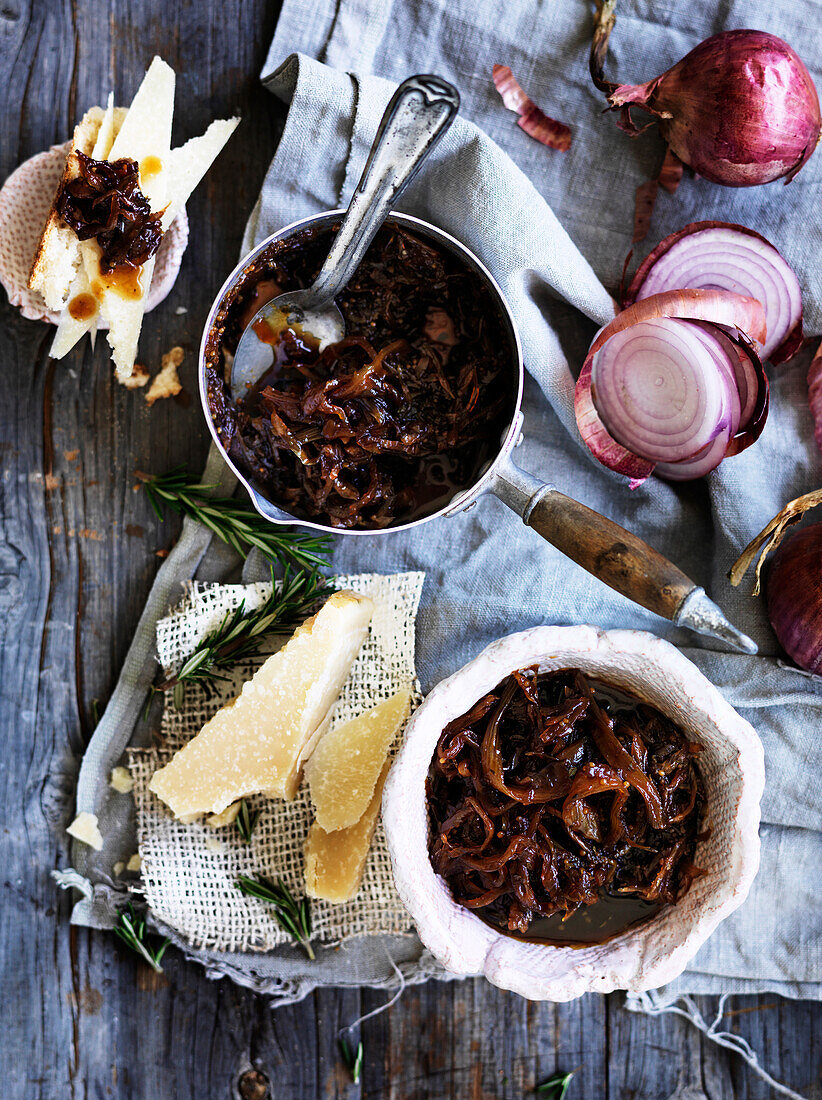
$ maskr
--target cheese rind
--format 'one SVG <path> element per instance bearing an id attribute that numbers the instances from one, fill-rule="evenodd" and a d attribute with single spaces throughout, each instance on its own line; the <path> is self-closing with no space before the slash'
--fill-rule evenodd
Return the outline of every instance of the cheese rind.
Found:
<path id="1" fill-rule="evenodd" d="M 206 812 L 219 814 L 232 803 L 249 794 L 265 792 L 275 797 L 293 798 L 299 783 L 303 761 L 313 748 L 367 634 L 374 607 L 372 600 L 349 591 L 334 593 L 319 612 L 300 626 L 282 650 L 267 659 L 233 702 L 225 706 L 151 779 L 150 789 L 169 806 L 176 817 Z"/>
<path id="2" fill-rule="evenodd" d="M 354 897 L 361 886 L 364 871 L 379 813 L 383 787 L 391 764 L 386 763 L 379 777 L 370 801 L 362 817 L 348 828 L 327 832 L 315 823 L 311 828 L 304 846 L 305 866 L 304 874 L 306 893 L 310 897 L 340 904 Z"/>
<path id="3" fill-rule="evenodd" d="M 391 745 L 410 710 L 410 690 L 405 688 L 359 716 L 339 726 L 321 739 L 306 765 L 305 772 L 309 785 L 317 824 L 327 832 L 343 829 L 355 824 L 363 815 L 371 799 Z"/>

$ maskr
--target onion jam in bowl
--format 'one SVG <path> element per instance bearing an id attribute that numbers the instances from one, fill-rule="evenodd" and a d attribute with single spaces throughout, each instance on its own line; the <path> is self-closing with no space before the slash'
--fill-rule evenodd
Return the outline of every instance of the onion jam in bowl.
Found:
<path id="1" fill-rule="evenodd" d="M 587 992 L 642 991 L 675 979 L 718 924 L 745 900 L 759 864 L 759 805 L 764 784 L 764 755 L 758 736 L 689 660 L 671 645 L 645 632 L 544 626 L 502 638 L 433 690 L 410 721 L 383 796 L 383 817 L 396 885 L 424 943 L 448 970 L 464 975 L 484 975 L 491 983 L 532 999 L 565 1001 Z"/>

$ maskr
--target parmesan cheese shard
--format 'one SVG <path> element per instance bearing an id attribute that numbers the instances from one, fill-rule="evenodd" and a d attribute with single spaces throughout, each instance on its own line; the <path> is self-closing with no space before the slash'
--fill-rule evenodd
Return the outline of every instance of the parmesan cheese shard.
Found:
<path id="1" fill-rule="evenodd" d="M 305 770 L 315 811 L 315 821 L 324 831 L 329 832 L 347 828 L 360 820 L 369 804 L 390 748 L 410 709 L 410 691 L 406 688 L 361 715 L 341 725 L 322 738 L 307 764 Z"/>
<path id="2" fill-rule="evenodd" d="M 98 826 L 98 820 L 96 815 L 83 810 L 67 828 L 67 833 L 98 851 L 103 848 L 103 838 Z"/>
<path id="3" fill-rule="evenodd" d="M 222 828 L 234 823 L 239 813 L 241 805 L 241 801 L 237 801 L 218 814 L 209 815 L 205 820 L 205 824 L 212 828 Z"/>
<path id="4" fill-rule="evenodd" d="M 356 823 L 348 828 L 327 832 L 315 823 L 310 830 L 304 847 L 305 865 L 304 871 L 306 892 L 309 897 L 325 900 L 334 903 L 343 903 L 354 897 L 361 886 L 364 869 L 378 817 L 383 786 L 391 765 L 386 762 L 364 814 Z"/>
<path id="5" fill-rule="evenodd" d="M 345 591 L 334 593 L 314 616 L 301 625 L 283 648 L 266 660 L 234 701 L 223 707 L 171 761 L 153 775 L 149 787 L 178 817 L 205 812 L 218 814 L 243 796 L 261 792 L 290 800 L 296 794 L 303 763 L 324 731 L 329 715 L 368 631 L 374 605 L 369 598 Z"/>
<path id="6" fill-rule="evenodd" d="M 120 793 L 130 793 L 133 789 L 134 781 L 128 769 L 122 766 L 117 766 L 112 770 L 110 778 L 109 786 Z"/>
<path id="7" fill-rule="evenodd" d="M 127 861 L 125 869 L 130 872 L 139 872 L 142 867 L 142 861 L 139 853 L 134 853 Z"/>

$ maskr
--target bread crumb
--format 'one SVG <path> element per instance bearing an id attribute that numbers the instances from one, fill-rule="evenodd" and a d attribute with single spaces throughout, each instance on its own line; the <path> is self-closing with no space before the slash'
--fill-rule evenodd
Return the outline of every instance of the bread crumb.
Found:
<path id="1" fill-rule="evenodd" d="M 205 818 L 205 824 L 213 828 L 221 828 L 232 824 L 238 816 L 241 804 L 241 800 L 238 801 L 228 806 L 225 810 L 218 814 L 212 814 Z"/>
<path id="2" fill-rule="evenodd" d="M 120 876 L 126 868 L 126 864 L 122 861 L 117 861 L 113 866 L 113 874 L 116 876 Z"/>
<path id="3" fill-rule="evenodd" d="M 151 407 L 158 399 L 171 397 L 181 392 L 182 388 L 179 378 L 177 369 L 182 363 L 184 356 L 184 351 L 182 347 L 176 346 L 162 357 L 161 370 L 154 378 L 146 395 L 146 402 Z"/>
<path id="4" fill-rule="evenodd" d="M 103 848 L 103 838 L 98 826 L 98 819 L 96 815 L 83 811 L 75 819 L 67 828 L 67 833 L 98 851 Z"/>
<path id="5" fill-rule="evenodd" d="M 135 853 L 128 859 L 126 866 L 126 870 L 130 872 L 140 872 L 142 865 L 142 861 L 139 854 Z"/>
<path id="6" fill-rule="evenodd" d="M 123 379 L 119 379 L 121 385 L 130 390 L 144 387 L 149 381 L 150 375 L 145 366 L 139 363 L 135 363 L 131 375 Z"/>
<path id="7" fill-rule="evenodd" d="M 111 773 L 109 786 L 120 793 L 129 793 L 133 790 L 134 783 L 133 779 L 128 769 L 122 766 L 116 766 Z"/>

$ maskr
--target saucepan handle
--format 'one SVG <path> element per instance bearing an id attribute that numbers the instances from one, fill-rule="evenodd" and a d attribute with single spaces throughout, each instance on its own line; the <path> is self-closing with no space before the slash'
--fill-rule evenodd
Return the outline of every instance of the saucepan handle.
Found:
<path id="1" fill-rule="evenodd" d="M 719 639 L 745 652 L 756 652 L 755 644 L 726 620 L 721 611 L 694 582 L 675 565 L 641 539 L 611 520 L 527 473 L 505 458 L 496 471 L 491 490 L 522 517 L 524 522 L 563 553 L 607 585 L 647 609 L 678 624 Z"/>

